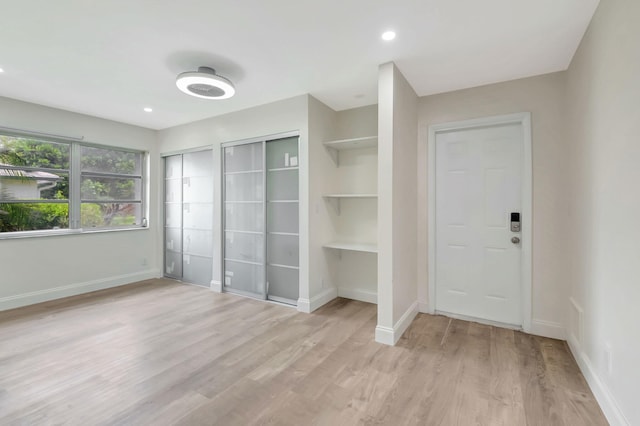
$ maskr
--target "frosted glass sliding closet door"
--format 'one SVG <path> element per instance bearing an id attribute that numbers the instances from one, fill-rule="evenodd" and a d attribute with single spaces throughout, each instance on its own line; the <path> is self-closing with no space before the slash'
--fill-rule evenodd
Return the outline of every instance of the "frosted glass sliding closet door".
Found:
<path id="1" fill-rule="evenodd" d="M 298 209 L 298 136 L 289 138 L 257 142 L 224 144 L 223 149 L 223 168 L 224 184 L 223 199 L 224 211 L 223 226 L 224 232 L 223 263 L 224 267 L 223 288 L 227 291 L 264 299 L 269 299 L 291 304 L 297 304 L 299 290 Z"/>
<path id="2" fill-rule="evenodd" d="M 299 186 L 298 153 L 298 137 L 268 141 L 266 145 L 267 185 L 267 268 L 268 298 L 277 301 L 296 305 L 299 294 L 299 203 L 298 196 Z"/>
<path id="3" fill-rule="evenodd" d="M 266 287 L 264 277 L 264 217 L 265 213 L 264 194 L 264 169 L 263 142 L 224 147 L 223 151 L 224 169 L 224 271 L 223 284 L 225 290 L 260 298 L 266 298 Z"/>
<path id="4" fill-rule="evenodd" d="M 165 276 L 204 286 L 209 287 L 212 279 L 213 237 L 213 161 L 211 149 L 165 157 Z"/>

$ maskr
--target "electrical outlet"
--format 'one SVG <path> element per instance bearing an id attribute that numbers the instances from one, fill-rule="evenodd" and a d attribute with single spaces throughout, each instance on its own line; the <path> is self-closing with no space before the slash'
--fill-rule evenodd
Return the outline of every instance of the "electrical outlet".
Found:
<path id="1" fill-rule="evenodd" d="M 605 363 L 608 375 L 612 376 L 613 368 L 613 360 L 612 349 L 610 343 L 605 343 L 604 347 Z"/>

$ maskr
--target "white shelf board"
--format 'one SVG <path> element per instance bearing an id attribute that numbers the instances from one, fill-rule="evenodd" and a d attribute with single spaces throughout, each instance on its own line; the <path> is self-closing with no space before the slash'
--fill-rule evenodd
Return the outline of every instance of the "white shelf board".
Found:
<path id="1" fill-rule="evenodd" d="M 327 248 L 345 250 L 364 252 L 373 253 L 378 253 L 377 245 L 373 244 L 354 243 L 344 242 L 333 242 L 324 245 L 323 247 Z"/>
<path id="2" fill-rule="evenodd" d="M 324 146 L 337 150 L 344 150 L 357 149 L 377 147 L 378 141 L 378 136 L 368 136 L 366 137 L 354 138 L 338 140 L 324 142 Z"/>
<path id="3" fill-rule="evenodd" d="M 329 194 L 323 195 L 323 197 L 328 198 L 376 198 L 379 196 L 376 194 L 367 194 L 361 193 L 359 194 Z"/>

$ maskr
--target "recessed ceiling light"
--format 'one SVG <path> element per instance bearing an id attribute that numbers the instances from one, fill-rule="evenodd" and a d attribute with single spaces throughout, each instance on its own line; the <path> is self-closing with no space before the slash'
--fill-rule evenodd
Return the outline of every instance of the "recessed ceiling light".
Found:
<path id="1" fill-rule="evenodd" d="M 214 69 L 207 67 L 199 67 L 197 72 L 187 72 L 179 74 L 176 81 L 177 87 L 183 92 L 192 96 L 205 99 L 227 99 L 231 97 L 235 94 L 235 89 L 233 84 L 227 79 L 221 76 L 217 75 Z"/>
<path id="2" fill-rule="evenodd" d="M 145 107 L 144 110 L 144 111 L 149 113 L 153 111 L 153 109 L 149 107 Z"/>
<path id="3" fill-rule="evenodd" d="M 1 67 L 0 69 L 0 73 L 3 73 L 4 71 Z"/>
<path id="4" fill-rule="evenodd" d="M 386 31 L 381 36 L 383 40 L 388 41 L 395 39 L 396 35 L 397 34 L 393 31 Z"/>

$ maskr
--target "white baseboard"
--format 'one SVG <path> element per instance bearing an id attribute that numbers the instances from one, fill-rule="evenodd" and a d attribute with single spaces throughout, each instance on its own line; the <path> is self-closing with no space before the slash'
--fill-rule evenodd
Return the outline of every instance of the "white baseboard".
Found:
<path id="1" fill-rule="evenodd" d="M 211 280 L 210 285 L 210 289 L 215 292 L 220 293 L 222 292 L 222 285 L 221 281 L 213 280 Z"/>
<path id="2" fill-rule="evenodd" d="M 562 324 L 543 320 L 533 319 L 531 323 L 531 327 L 530 334 L 556 339 L 562 340 L 566 340 L 567 336 L 566 329 Z"/>
<path id="3" fill-rule="evenodd" d="M 350 299 L 370 303 L 377 304 L 377 293 L 371 291 L 360 289 L 356 289 L 338 287 L 337 292 L 337 296 Z"/>
<path id="4" fill-rule="evenodd" d="M 418 303 L 416 300 L 405 312 L 392 328 L 378 325 L 375 330 L 375 338 L 376 342 L 389 345 L 395 345 L 402 335 L 411 324 L 418 313 Z"/>
<path id="5" fill-rule="evenodd" d="M 392 346 L 396 344 L 394 337 L 394 329 L 388 327 L 377 325 L 375 329 L 375 340 L 376 342 Z"/>
<path id="6" fill-rule="evenodd" d="M 607 419 L 611 426 L 628 426 L 631 424 L 624 415 L 613 395 L 607 385 L 601 380 L 593 366 L 587 354 L 583 352 L 575 337 L 571 334 L 568 340 L 569 347 L 581 371 Z"/>
<path id="7" fill-rule="evenodd" d="M 115 276 L 79 283 L 42 290 L 1 298 L 0 299 L 0 311 L 12 309 L 44 302 L 67 297 L 119 286 L 139 281 L 156 278 L 159 276 L 159 271 L 155 269 L 151 269 L 135 273 Z"/>
<path id="8" fill-rule="evenodd" d="M 297 310 L 306 313 L 310 313 L 314 311 L 325 304 L 338 297 L 338 292 L 336 288 L 329 288 L 324 290 L 320 293 L 310 299 L 299 298 L 297 305 Z"/>

